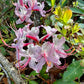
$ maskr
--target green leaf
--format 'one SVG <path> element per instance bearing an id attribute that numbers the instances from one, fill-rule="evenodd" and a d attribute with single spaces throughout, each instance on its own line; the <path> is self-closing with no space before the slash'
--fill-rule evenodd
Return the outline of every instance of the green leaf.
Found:
<path id="1" fill-rule="evenodd" d="M 61 7 L 59 4 L 55 9 L 55 11 L 53 12 L 56 16 L 55 17 L 56 19 L 64 24 L 65 24 L 70 20 L 72 16 L 72 12 L 68 7 L 62 8 Z"/>
<path id="2" fill-rule="evenodd" d="M 37 71 L 32 71 L 30 74 L 31 77 L 32 75 L 35 76 L 39 74 L 35 72 Z"/>
<path id="3" fill-rule="evenodd" d="M 46 26 L 50 25 L 51 21 L 47 19 L 45 21 Z"/>
<path id="4" fill-rule="evenodd" d="M 60 18 L 62 15 L 62 10 L 60 5 L 58 5 L 55 9 L 55 11 L 53 13 L 58 17 L 56 18 Z"/>
<path id="5" fill-rule="evenodd" d="M 4 47 L 0 47 L 0 52 L 4 55 L 6 55 L 6 51 Z"/>
<path id="6" fill-rule="evenodd" d="M 26 74 L 21 74 L 21 77 L 27 80 L 27 81 L 31 80 L 29 78 L 24 75 Z"/>
<path id="7" fill-rule="evenodd" d="M 46 66 L 45 64 L 40 72 L 40 74 L 44 74 L 46 71 Z"/>
<path id="8" fill-rule="evenodd" d="M 22 24 L 17 24 L 16 27 L 18 28 L 22 28 L 26 25 Z"/>
<path id="9" fill-rule="evenodd" d="M 63 28 L 62 27 L 61 33 L 65 36 L 66 36 L 67 30 Z"/>
<path id="10" fill-rule="evenodd" d="M 1 68 L 0 66 L 0 70 L 1 72 Z"/>
<path id="11" fill-rule="evenodd" d="M 63 43 L 64 49 L 65 50 L 69 49 L 69 45 L 68 47 L 65 43 L 64 45 Z M 68 53 L 72 52 L 70 51 L 72 50 L 68 51 L 66 52 Z"/>
<path id="12" fill-rule="evenodd" d="M 35 81 L 29 81 L 29 84 L 39 84 Z"/>
<path id="13" fill-rule="evenodd" d="M 40 74 L 43 78 L 48 79 L 49 77 L 49 76 L 46 72 L 46 66 L 45 64 L 40 72 Z"/>
<path id="14" fill-rule="evenodd" d="M 11 84 L 15 84 L 12 80 L 11 83 Z"/>
<path id="15" fill-rule="evenodd" d="M 70 64 L 67 69 L 64 73 L 63 76 L 63 80 L 66 81 L 72 81 L 76 79 L 74 78 L 80 78 L 83 74 L 83 70 L 82 70 L 84 67 L 80 66 L 80 59 L 79 61 L 75 61 Z"/>
<path id="16" fill-rule="evenodd" d="M 84 16 L 80 16 L 80 20 L 81 18 L 83 21 L 84 17 Z"/>
<path id="17" fill-rule="evenodd" d="M 63 20 L 66 24 L 67 22 L 68 21 L 71 19 L 72 15 L 72 11 L 71 10 L 67 8 L 64 12 L 63 16 Z"/>
<path id="18" fill-rule="evenodd" d="M 84 55 L 84 51 L 80 51 L 79 53 L 82 57 Z"/>
<path id="19" fill-rule="evenodd" d="M 76 8 L 72 8 L 74 7 L 70 8 L 72 11 L 72 12 L 82 14 L 84 14 L 84 10 L 83 10 Z"/>
<path id="20" fill-rule="evenodd" d="M 57 25 L 62 28 L 63 26 L 63 24 L 59 22 L 57 22 Z"/>
<path id="21" fill-rule="evenodd" d="M 84 44 L 84 35 L 80 35 L 76 38 L 80 41 L 79 42 Z"/>
<path id="22" fill-rule="evenodd" d="M 78 1 L 78 5 L 82 7 L 83 6 L 84 8 L 84 1 L 82 0 L 76 0 Z"/>
<path id="23" fill-rule="evenodd" d="M 10 7 L 6 7 L 6 8 L 2 10 L 2 13 L 6 12 L 9 8 Z"/>
<path id="24" fill-rule="evenodd" d="M 60 0 L 60 4 L 62 7 L 66 5 L 67 1 L 68 0 Z"/>
<path id="25" fill-rule="evenodd" d="M 20 75 L 22 76 L 20 77 L 25 78 L 25 75 L 23 74 Z"/>
<path id="26" fill-rule="evenodd" d="M 82 51 L 84 51 L 84 47 L 80 47 L 82 48 Z"/>
<path id="27" fill-rule="evenodd" d="M 72 34 L 78 32 L 80 27 L 79 26 L 77 22 L 74 26 L 73 28 L 72 26 Z"/>
<path id="28" fill-rule="evenodd" d="M 60 80 L 56 80 L 53 84 L 78 84 L 76 82 L 69 80 L 71 81 L 63 81 L 61 78 Z"/>
<path id="29" fill-rule="evenodd" d="M 46 2 L 50 7 L 51 5 L 51 0 L 46 0 Z"/>
<path id="30" fill-rule="evenodd" d="M 84 28 L 84 24 L 83 23 L 79 23 L 80 28 Z"/>
<path id="31" fill-rule="evenodd" d="M 57 0 L 51 0 L 51 6 L 53 7 L 55 5 L 55 1 Z"/>
<path id="32" fill-rule="evenodd" d="M 5 1 L 6 5 L 10 5 L 10 0 L 7 0 Z"/>
<path id="33" fill-rule="evenodd" d="M 2 72 L 0 72 L 0 75 L 4 75 L 4 73 Z"/>
<path id="34" fill-rule="evenodd" d="M 75 43 L 78 43 L 79 41 L 79 40 L 74 38 Z"/>
<path id="35" fill-rule="evenodd" d="M 23 61 L 25 58 L 26 57 L 21 57 L 21 61 Z"/>
<path id="36" fill-rule="evenodd" d="M 64 36 L 60 34 L 56 36 L 58 37 L 57 38 L 61 39 L 61 38 Z"/>
<path id="37" fill-rule="evenodd" d="M 51 22 L 52 20 L 52 25 L 55 25 L 56 22 L 55 15 L 51 15 L 50 18 Z"/>

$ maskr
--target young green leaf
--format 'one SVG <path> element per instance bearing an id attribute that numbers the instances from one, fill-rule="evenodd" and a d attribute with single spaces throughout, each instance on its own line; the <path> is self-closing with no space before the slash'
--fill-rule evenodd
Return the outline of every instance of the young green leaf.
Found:
<path id="1" fill-rule="evenodd" d="M 63 28 L 62 27 L 61 33 L 65 36 L 66 36 L 67 30 Z"/>
<path id="2" fill-rule="evenodd" d="M 72 29 L 72 34 L 78 32 L 80 27 L 77 23 L 76 23 Z"/>
<path id="3" fill-rule="evenodd" d="M 55 1 L 57 0 L 51 0 L 51 6 L 53 7 L 55 5 Z"/>
<path id="4" fill-rule="evenodd" d="M 72 15 L 72 11 L 71 10 L 67 8 L 64 12 L 63 19 L 63 21 L 66 23 L 70 18 L 71 20 Z"/>

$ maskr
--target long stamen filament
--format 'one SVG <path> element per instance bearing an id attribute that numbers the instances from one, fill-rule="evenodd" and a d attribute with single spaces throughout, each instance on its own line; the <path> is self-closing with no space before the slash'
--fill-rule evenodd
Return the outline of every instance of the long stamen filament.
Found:
<path id="1" fill-rule="evenodd" d="M 20 66 L 19 69 L 22 70 L 27 66 L 31 59 L 31 57 L 29 57 L 27 61 L 24 65 Z"/>
<path id="2" fill-rule="evenodd" d="M 11 48 L 15 48 L 16 47 L 10 46 L 4 41 L 2 37 L 1 33 L 0 31 L 0 36 L 2 41 L 4 44 L 5 45 Z"/>
<path id="3" fill-rule="evenodd" d="M 24 46 L 28 46 L 30 44 L 34 44 L 32 43 L 24 43 L 23 47 Z"/>
<path id="4" fill-rule="evenodd" d="M 37 42 L 38 43 L 39 43 L 38 39 L 36 37 L 28 35 L 26 35 L 26 37 L 31 39 Z"/>
<path id="5" fill-rule="evenodd" d="M 41 43 L 43 43 L 43 41 L 51 35 L 48 34 L 46 35 L 42 38 Z"/>
<path id="6" fill-rule="evenodd" d="M 69 53 L 64 53 L 56 49 L 56 52 L 60 54 L 66 55 L 70 55 L 76 50 L 74 49 Z"/>
<path id="7" fill-rule="evenodd" d="M 70 51 L 72 49 L 72 45 L 69 49 L 63 51 Z"/>
<path id="8" fill-rule="evenodd" d="M 23 0 L 19 0 L 20 5 L 23 6 Z"/>
<path id="9" fill-rule="evenodd" d="M 63 66 L 58 66 L 60 65 L 55 64 L 57 68 L 61 69 L 65 69 L 67 67 L 66 60 L 65 63 Z"/>
<path id="10" fill-rule="evenodd" d="M 18 63 L 19 67 L 17 67 L 21 70 L 23 70 L 27 65 L 30 61 L 31 59 L 31 57 L 29 57 L 26 63 L 22 66 L 20 65 L 19 60 Z M 18 51 L 18 61 L 19 59 L 20 61 L 19 53 L 19 49 L 17 49 Z"/>

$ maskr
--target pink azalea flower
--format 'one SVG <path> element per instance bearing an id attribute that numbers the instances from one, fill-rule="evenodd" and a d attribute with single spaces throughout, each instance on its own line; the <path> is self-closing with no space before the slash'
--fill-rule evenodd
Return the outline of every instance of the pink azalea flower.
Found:
<path id="1" fill-rule="evenodd" d="M 41 27 L 42 27 L 46 30 L 47 34 L 47 35 L 44 36 L 40 39 L 43 43 L 44 40 L 49 38 L 49 37 L 54 35 L 55 34 L 57 30 L 54 28 L 49 27 L 51 26 L 45 26 L 41 25 Z"/>
<path id="2" fill-rule="evenodd" d="M 56 53 L 55 48 L 53 44 L 54 43 L 46 42 L 42 45 L 42 48 L 44 55 L 45 60 L 47 64 L 47 71 L 46 69 L 47 73 L 49 69 L 53 67 L 54 64 L 60 65 L 61 63 L 59 59 L 60 59 L 60 56 Z"/>
<path id="3" fill-rule="evenodd" d="M 37 2 L 37 0 L 18 0 L 18 3 L 14 3 L 15 6 L 17 7 L 15 8 L 15 13 L 20 18 L 16 21 L 17 24 L 23 23 L 25 21 L 29 23 L 33 23 L 33 21 L 30 19 L 30 17 L 32 13 L 32 11 L 39 11 L 40 13 L 44 17 L 46 12 L 43 9 L 44 9 L 44 2 L 42 4 L 40 2 Z M 27 6 L 27 5 L 29 5 Z M 30 6 L 28 7 L 28 6 Z"/>
<path id="4" fill-rule="evenodd" d="M 16 6 L 15 10 L 15 14 L 20 18 L 15 22 L 18 24 L 23 23 L 25 21 L 31 23 L 33 23 L 30 18 L 31 14 L 32 14 L 31 10 L 27 10 L 29 9 L 25 7 L 26 6 L 21 4 L 23 3 L 18 4 L 20 3 L 16 3 L 15 6 Z"/>
<path id="5" fill-rule="evenodd" d="M 17 57 L 19 57 L 18 60 L 20 60 L 20 62 L 16 64 L 17 67 L 21 67 L 19 68 L 22 69 L 26 67 L 28 63 L 29 65 L 29 67 L 36 71 L 38 73 L 39 73 L 45 63 L 47 63 L 47 67 L 46 71 L 49 72 L 47 71 L 55 65 L 59 65 L 61 64 L 60 60 L 60 56 L 61 58 L 65 58 L 67 56 L 62 47 L 63 43 L 64 45 L 65 39 L 63 38 L 59 39 L 54 35 L 57 30 L 48 26 L 46 26 L 44 27 L 47 32 L 47 34 L 50 34 L 48 35 L 53 37 L 53 43 L 48 42 L 44 42 L 41 46 L 38 45 L 40 40 L 42 40 L 46 37 L 42 37 L 44 38 L 39 40 L 39 36 L 38 38 L 39 32 L 39 28 L 37 27 L 32 27 L 30 31 L 29 27 L 28 25 L 28 28 L 26 27 L 23 28 L 23 32 L 24 31 L 22 35 L 24 36 L 21 36 L 21 33 L 19 37 L 19 42 L 18 40 L 17 45 L 20 47 L 16 50 L 17 54 L 18 52 Z M 20 37 L 23 38 L 23 37 L 27 37 L 28 39 L 33 40 L 28 42 L 32 42 L 30 43 L 26 43 L 23 45 L 24 44 L 20 42 L 19 44 L 20 38 Z M 23 50 L 23 46 L 27 46 L 28 49 L 27 50 Z M 22 55 L 23 57 L 24 55 L 26 60 L 22 60 L 22 62 L 21 59 Z M 61 54 L 55 50 L 57 50 L 61 52 L 62 50 L 63 54 Z M 38 42 L 36 43 L 38 44 L 34 44 L 33 41 Z M 58 43 L 57 45 L 58 41 L 60 45 L 58 47 Z M 20 29 L 19 29 L 19 31 L 22 31 Z M 21 32 L 19 32 L 17 32 L 19 33 Z M 25 36 L 24 34 L 25 32 Z M 16 34 L 18 35 L 20 34 Z M 19 52 L 18 50 L 19 48 Z M 66 55 L 63 55 L 64 54 Z"/>
<path id="6" fill-rule="evenodd" d="M 32 37 L 36 36 L 36 39 L 40 40 L 39 39 L 38 35 L 39 33 L 39 28 L 37 27 L 32 27 L 31 31 L 29 28 L 29 25 L 26 25 L 23 29 L 19 28 L 19 29 L 15 31 L 16 37 L 14 40 L 15 43 L 16 40 L 17 43 L 16 44 L 14 43 L 12 45 L 12 47 L 16 48 L 16 59 L 19 60 L 20 60 L 22 56 L 24 56 L 24 54 L 26 55 L 25 56 L 29 56 L 24 53 L 26 53 L 26 52 L 23 48 L 23 47 L 33 43 L 33 40 L 31 39 L 29 39 L 29 43 L 24 43 L 25 39 L 26 41 L 26 36 Z M 18 52 L 19 52 L 19 59 L 18 56 Z M 19 50 L 19 51 L 18 51 L 18 50 Z"/>
<path id="7" fill-rule="evenodd" d="M 65 58 L 67 57 L 67 55 L 64 50 L 63 44 L 65 43 L 65 38 L 63 37 L 60 39 L 57 38 L 57 35 L 53 35 L 53 42 L 55 46 L 56 51 L 59 55 L 60 57 Z"/>
<path id="8" fill-rule="evenodd" d="M 42 5 L 39 1 L 38 3 L 37 0 L 28 0 L 28 4 L 30 9 L 34 11 L 40 11 L 40 13 L 44 18 L 46 11 L 42 10 L 44 9 L 44 2 L 42 2 Z"/>
<path id="9" fill-rule="evenodd" d="M 65 42 L 65 38 L 63 37 L 60 39 L 58 39 L 56 34 L 55 33 L 57 30 L 48 26 L 46 26 L 44 27 L 47 33 L 47 35 L 50 35 L 47 37 L 48 36 L 44 37 L 46 36 L 41 37 L 42 39 L 39 39 L 39 27 L 32 27 L 30 30 L 29 25 L 26 25 L 22 30 L 21 28 L 15 31 L 16 37 L 14 41 L 15 42 L 17 42 L 12 44 L 13 49 L 14 48 L 16 48 L 16 58 L 18 62 L 16 65 L 16 67 L 20 68 L 18 69 L 24 69 L 29 63 L 29 67 L 36 71 L 38 74 L 42 68 L 44 64 L 47 64 L 47 68 L 46 70 L 48 73 L 48 70 L 54 66 L 58 67 L 59 68 L 63 68 L 58 65 L 62 65 L 61 64 L 60 58 L 65 58 L 72 53 L 73 53 L 73 51 L 70 53 L 66 53 L 64 50 L 63 45 Z M 51 36 L 52 36 L 52 40 L 54 40 L 50 43 L 49 41 L 45 42 L 45 38 L 46 39 L 50 37 Z M 6 46 L 11 47 L 11 46 L 9 46 L 3 41 L 5 40 L 2 40 Z M 21 60 L 22 57 L 25 57 L 24 60 Z M 42 41 L 40 40 L 44 41 L 44 43 L 39 43 Z M 25 43 L 25 42 L 26 38 L 28 42 Z M 26 47 L 26 49 L 23 48 Z"/>

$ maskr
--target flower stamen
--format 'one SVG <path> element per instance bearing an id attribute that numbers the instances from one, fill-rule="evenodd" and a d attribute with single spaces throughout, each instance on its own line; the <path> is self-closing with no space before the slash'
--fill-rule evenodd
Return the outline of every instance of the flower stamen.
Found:
<path id="1" fill-rule="evenodd" d="M 36 37 L 28 35 L 26 35 L 26 37 L 31 39 L 37 42 L 38 43 L 39 43 L 38 39 Z"/>

